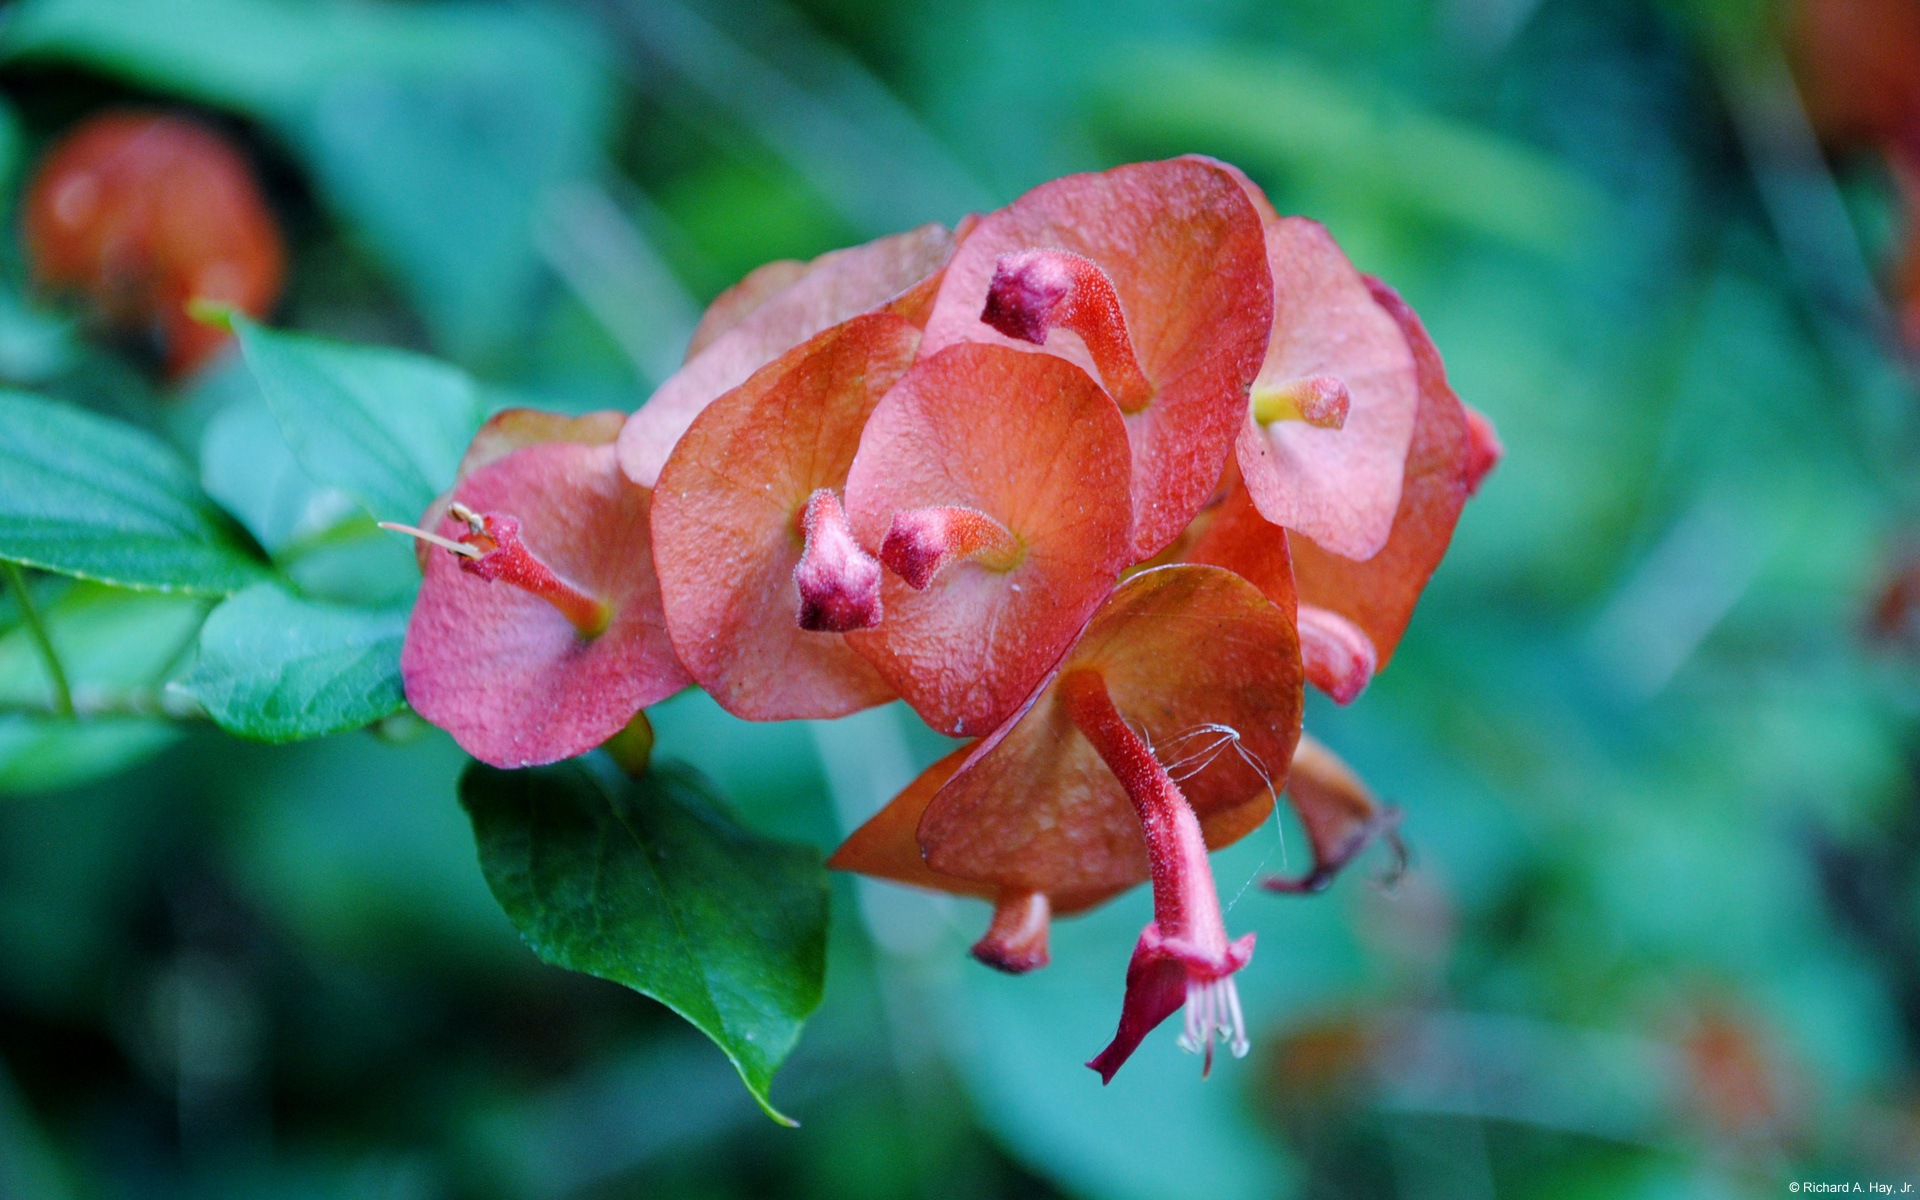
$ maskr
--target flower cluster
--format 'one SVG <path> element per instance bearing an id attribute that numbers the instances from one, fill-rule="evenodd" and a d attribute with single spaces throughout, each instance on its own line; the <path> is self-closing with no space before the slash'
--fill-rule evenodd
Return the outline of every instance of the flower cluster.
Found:
<path id="1" fill-rule="evenodd" d="M 763 266 L 713 303 L 682 366 L 633 416 L 502 413 L 477 438 L 453 490 L 422 522 L 425 579 L 402 659 L 409 700 L 480 759 L 509 768 L 577 755 L 612 737 L 642 708 L 693 682 L 743 719 L 829 718 L 900 698 L 934 729 L 966 740 L 840 846 L 833 866 L 992 901 L 993 918 L 974 955 L 1010 973 L 1045 965 L 1051 916 L 1077 912 L 1151 879 L 1155 914 L 1134 949 L 1117 1036 L 1090 1065 L 1109 1079 L 1150 1030 L 1184 1005 L 1187 1047 L 1247 1046 L 1234 974 L 1251 957 L 1254 936 L 1228 937 L 1207 854 L 1263 825 L 1283 778 L 1316 855 L 1304 878 L 1268 881 L 1272 891 L 1314 890 L 1394 822 L 1348 769 L 1300 731 L 1305 681 L 1348 703 L 1390 657 L 1468 497 L 1501 452 L 1489 424 L 1455 399 L 1421 323 L 1389 288 L 1356 272 L 1320 225 L 1276 213 L 1249 179 L 1224 163 L 1189 157 L 1058 179 L 952 232 L 930 226 L 815 259 Z"/>

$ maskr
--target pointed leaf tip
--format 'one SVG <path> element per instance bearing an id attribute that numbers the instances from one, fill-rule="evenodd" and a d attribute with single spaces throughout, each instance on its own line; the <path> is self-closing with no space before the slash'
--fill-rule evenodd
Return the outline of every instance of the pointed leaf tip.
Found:
<path id="1" fill-rule="evenodd" d="M 814 850 L 758 836 L 722 815 L 697 776 L 675 765 L 657 766 L 640 780 L 629 780 L 597 756 L 527 770 L 505 771 L 474 763 L 461 779 L 461 798 L 473 824 L 481 865 L 494 896 L 535 954 L 547 963 L 624 985 L 668 1006 L 704 1033 L 729 1057 L 756 1102 L 781 1125 L 798 1125 L 772 1106 L 768 1093 L 774 1073 L 796 1043 L 805 1020 L 820 1001 L 824 979 L 828 892 L 824 868 Z"/>

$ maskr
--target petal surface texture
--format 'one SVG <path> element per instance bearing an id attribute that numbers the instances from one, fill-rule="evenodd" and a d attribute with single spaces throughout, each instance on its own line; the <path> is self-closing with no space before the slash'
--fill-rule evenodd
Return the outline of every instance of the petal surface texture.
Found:
<path id="1" fill-rule="evenodd" d="M 873 412 L 848 479 L 847 506 L 856 536 L 869 549 L 881 548 L 897 513 L 959 505 L 984 515 L 1010 532 L 1017 550 L 1009 564 L 953 561 L 919 591 L 889 572 L 883 591 L 884 619 L 877 628 L 846 635 L 930 727 L 955 736 L 984 736 L 1012 712 L 1064 653 L 1113 584 L 1128 557 L 1130 521 L 1127 500 L 1129 461 L 1125 430 L 1116 407 L 1086 374 L 1060 358 L 964 343 L 916 363 Z"/>
<path id="2" fill-rule="evenodd" d="M 843 489 L 866 422 L 888 388 L 907 370 L 920 336 L 906 320 L 872 313 L 830 328 L 772 362 L 700 413 L 669 458 L 654 494 L 653 528 L 668 627 L 688 673 L 728 711 L 748 719 L 828 718 L 883 702 L 894 695 L 878 672 L 837 633 L 803 630 L 795 618 L 802 603 L 794 575 L 804 547 L 800 518 L 816 489 Z"/>
<path id="3" fill-rule="evenodd" d="M 1083 342 L 1067 329 L 1053 329 L 1042 347 L 1006 336 L 980 320 L 998 264 L 1003 256 L 1027 250 L 1063 250 L 1091 261 L 1112 281 L 1140 368 L 1155 390 L 1148 404 L 1125 417 L 1132 449 L 1133 561 L 1147 559 L 1171 542 L 1212 493 L 1245 418 L 1248 391 L 1266 348 L 1274 294 L 1258 214 L 1232 174 L 1202 159 L 1181 159 L 1119 167 L 1102 173 L 1071 175 L 1042 185 L 980 221 L 961 242 L 945 272 L 921 352 L 930 355 L 959 342 L 985 342 L 1064 357 L 1101 378 Z"/>
<path id="4" fill-rule="evenodd" d="M 476 512 L 509 514 L 518 520 L 524 544 L 561 578 L 611 606 L 607 629 L 587 639 L 550 603 L 512 585 L 476 578 L 450 552 L 430 555 L 403 649 L 402 670 L 409 702 L 425 719 L 448 730 L 465 750 L 491 765 L 508 768 L 551 762 L 585 752 L 620 731 L 638 710 L 675 692 L 689 682 L 670 645 L 652 564 L 648 492 L 623 476 L 610 445 L 547 443 L 522 448 L 466 477 L 455 498 Z M 467 528 L 449 516 L 434 531 L 457 539 Z"/>

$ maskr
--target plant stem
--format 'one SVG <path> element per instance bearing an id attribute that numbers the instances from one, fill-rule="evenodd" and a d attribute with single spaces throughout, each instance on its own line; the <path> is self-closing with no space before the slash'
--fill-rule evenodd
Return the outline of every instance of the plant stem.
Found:
<path id="1" fill-rule="evenodd" d="M 76 715 L 71 688 L 63 666 L 37 610 L 21 568 L 16 563 L 6 562 L 4 566 L 10 584 L 20 604 L 24 623 L 39 652 L 52 683 L 55 710 L 59 715 L 70 718 Z"/>
<path id="2" fill-rule="evenodd" d="M 199 704 L 183 694 L 159 689 L 139 689 L 82 691 L 73 698 L 71 711 L 30 704 L 0 701 L 0 715 L 15 714 L 34 716 L 76 716 L 82 719 L 101 717 L 132 716 L 158 717 L 173 720 L 203 720 L 206 714 Z"/>

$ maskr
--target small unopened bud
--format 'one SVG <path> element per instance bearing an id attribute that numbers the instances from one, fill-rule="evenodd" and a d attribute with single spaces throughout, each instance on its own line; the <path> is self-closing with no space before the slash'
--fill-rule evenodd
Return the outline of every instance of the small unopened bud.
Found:
<path id="1" fill-rule="evenodd" d="M 1004 256 L 997 263 L 980 320 L 1008 337 L 1038 345 L 1044 344 L 1051 329 L 1062 315 L 1061 310 L 1074 290 L 1074 267 L 1087 261 L 1068 253 L 1028 251 Z"/>
<path id="2" fill-rule="evenodd" d="M 1392 853 L 1392 864 L 1386 882 L 1394 882 L 1406 867 L 1407 851 L 1398 834 L 1399 809 L 1382 804 L 1354 771 L 1334 753 L 1311 736 L 1302 734 L 1289 770 L 1285 790 L 1308 835 L 1314 858 L 1313 867 L 1299 878 L 1270 877 L 1261 882 L 1264 890 L 1286 894 L 1310 894 L 1324 890 L 1355 857 L 1377 840 L 1383 840 Z"/>
<path id="3" fill-rule="evenodd" d="M 971 949 L 972 956 L 983 964 L 1009 974 L 1021 974 L 1046 966 L 1049 961 L 1048 941 L 1050 918 L 1050 901 L 1044 893 L 1036 892 L 1004 893 L 996 899 L 992 921 L 988 931 Z"/>
<path id="4" fill-rule="evenodd" d="M 1303 664 L 1308 680 L 1339 704 L 1350 704 L 1369 684 L 1378 664 L 1377 650 L 1371 638 L 1355 624 L 1335 612 L 1302 603 L 1298 610 L 1298 628 Z"/>
<path id="5" fill-rule="evenodd" d="M 793 575 L 800 594 L 798 622 L 802 629 L 820 632 L 845 632 L 877 626 L 882 617 L 880 564 L 856 542 L 839 499 L 831 490 L 823 488 L 812 493 L 802 518 L 806 545 Z"/>
<path id="6" fill-rule="evenodd" d="M 1007 254 L 998 259 L 980 320 L 1006 337 L 1043 346 L 1053 328 L 1067 328 L 1080 337 L 1107 391 L 1125 413 L 1139 412 L 1153 399 L 1154 391 L 1139 362 L 1114 282 L 1099 265 L 1086 257 L 1066 251 L 1035 249 Z"/>
<path id="7" fill-rule="evenodd" d="M 642 711 L 635 714 L 629 723 L 601 745 L 617 766 L 630 778 L 639 779 L 648 773 L 655 741 L 655 733 L 646 712 Z"/>

